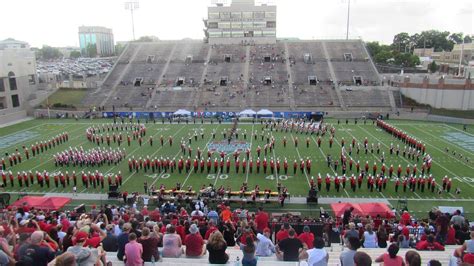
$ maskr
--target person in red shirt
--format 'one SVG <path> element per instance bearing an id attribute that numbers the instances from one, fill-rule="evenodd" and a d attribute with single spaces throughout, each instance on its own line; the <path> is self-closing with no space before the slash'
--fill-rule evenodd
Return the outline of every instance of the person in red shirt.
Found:
<path id="1" fill-rule="evenodd" d="M 210 235 L 215 231 L 217 231 L 218 230 L 216 226 L 215 225 L 213 220 L 210 220 L 209 223 L 209 227 L 205 234 L 205 239 L 208 240 Z"/>
<path id="2" fill-rule="evenodd" d="M 90 228 L 94 231 L 93 233 L 88 235 L 83 246 L 85 247 L 89 247 L 97 248 L 105 237 L 106 237 L 106 233 L 100 229 L 97 225 L 92 223 L 91 225 L 90 223 Z M 105 214 L 103 214 L 104 219 L 107 221 L 107 218 Z"/>
<path id="3" fill-rule="evenodd" d="M 284 239 L 288 238 L 289 236 L 288 230 L 290 229 L 290 225 L 287 223 L 286 223 L 282 225 L 281 229 L 277 232 L 276 237 L 277 243 Z"/>
<path id="4" fill-rule="evenodd" d="M 307 226 L 304 226 L 303 231 L 298 237 L 299 240 L 305 245 L 307 249 L 311 249 L 314 247 L 313 243 L 314 239 L 314 235 L 310 230 L 309 226 L 305 225 Z"/>
<path id="5" fill-rule="evenodd" d="M 205 245 L 204 241 L 202 237 L 199 233 L 199 230 L 196 224 L 192 224 L 189 229 L 190 234 L 186 235 L 185 239 L 184 244 L 186 247 L 186 253 L 185 253 L 187 257 L 199 257 L 203 256 L 206 252 Z"/>
<path id="6" fill-rule="evenodd" d="M 267 213 L 263 211 L 263 207 L 259 207 L 259 211 L 255 218 L 255 222 L 257 227 L 257 232 L 262 233 L 265 228 L 268 227 L 269 218 L 268 213 Z"/>
<path id="7" fill-rule="evenodd" d="M 433 235 L 429 235 L 427 238 L 427 240 L 423 240 L 421 241 L 416 244 L 416 249 L 419 250 L 437 250 L 444 251 L 445 249 L 445 247 L 435 240 Z"/>

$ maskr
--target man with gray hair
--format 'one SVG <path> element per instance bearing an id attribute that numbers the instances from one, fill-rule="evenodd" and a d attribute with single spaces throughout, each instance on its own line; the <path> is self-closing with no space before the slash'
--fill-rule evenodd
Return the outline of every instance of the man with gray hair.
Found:
<path id="1" fill-rule="evenodd" d="M 48 263 L 54 259 L 55 255 L 55 251 L 52 247 L 48 245 L 44 239 L 44 231 L 34 231 L 31 236 L 29 244 L 28 241 L 19 248 L 19 259 L 20 257 L 19 265 L 30 265 L 47 266 Z"/>

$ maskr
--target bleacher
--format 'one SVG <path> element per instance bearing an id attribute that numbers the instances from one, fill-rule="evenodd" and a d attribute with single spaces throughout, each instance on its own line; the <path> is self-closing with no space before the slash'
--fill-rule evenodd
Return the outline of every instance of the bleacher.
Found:
<path id="1" fill-rule="evenodd" d="M 391 107 L 388 93 L 392 93 L 389 91 L 380 89 L 366 88 L 363 89 L 357 88 L 346 89 L 342 88 L 341 93 L 343 100 L 347 107 Z"/>
<path id="2" fill-rule="evenodd" d="M 336 92 L 331 88 L 332 81 L 330 67 L 334 70 L 335 79 L 341 84 L 355 85 L 354 75 L 361 78 L 361 85 L 374 85 L 378 80 L 378 75 L 373 66 L 361 40 L 342 41 L 281 41 L 271 45 L 209 45 L 200 41 L 184 40 L 182 41 L 161 41 L 149 43 L 133 43 L 129 44 L 100 88 L 89 92 L 81 103 L 87 107 L 103 105 L 107 107 L 155 107 L 162 110 L 174 110 L 178 107 L 192 110 L 198 109 L 239 111 L 246 107 L 257 108 L 271 108 L 275 110 L 288 110 L 293 106 L 298 109 L 307 108 L 332 107 L 337 108 L 340 104 Z M 365 106 L 374 102 L 374 107 L 384 106 L 388 100 L 388 95 L 375 92 L 364 96 L 375 97 L 387 97 L 381 101 L 366 101 L 358 104 L 349 102 L 349 106 Z M 347 53 L 352 55 L 351 61 L 344 58 Z M 182 87 L 182 90 L 173 90 L 173 87 Z M 289 85 L 289 76 L 293 83 Z M 291 94 L 295 99 L 289 99 Z"/>
<path id="3" fill-rule="evenodd" d="M 440 261 L 442 265 L 448 265 L 449 260 L 453 253 L 455 248 L 454 246 L 446 246 L 446 251 L 417 251 L 420 255 L 422 259 L 421 265 L 427 265 L 428 262 L 433 259 Z M 207 254 L 200 258 L 186 258 L 184 255 L 179 258 L 163 258 L 155 264 L 164 265 L 176 266 L 183 265 L 209 265 L 208 258 L 208 254 Z M 329 260 L 328 265 L 333 266 L 341 265 L 339 259 L 340 255 L 343 250 L 342 246 L 336 244 L 326 249 L 329 254 Z M 285 262 L 277 260 L 276 255 L 269 257 L 259 257 L 257 264 L 260 265 L 266 265 L 270 266 L 275 265 L 299 265 L 299 262 Z M 242 251 L 237 247 L 228 247 L 226 251 L 229 255 L 229 260 L 228 265 L 235 265 L 237 258 L 242 259 Z M 362 248 L 357 251 L 363 251 L 370 255 L 373 261 L 372 265 L 383 265 L 374 262 L 377 257 L 387 251 L 384 249 L 379 248 L 375 249 L 366 249 Z M 115 252 L 107 252 L 107 261 L 111 261 L 113 265 L 124 265 L 124 263 L 118 260 Z M 400 249 L 398 254 L 404 258 L 405 254 L 409 249 Z M 150 263 L 145 263 L 145 265 L 153 265 Z"/>

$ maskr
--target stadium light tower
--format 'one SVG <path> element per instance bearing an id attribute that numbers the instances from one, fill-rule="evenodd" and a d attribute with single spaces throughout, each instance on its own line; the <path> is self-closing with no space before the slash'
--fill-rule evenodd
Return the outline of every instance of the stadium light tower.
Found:
<path id="1" fill-rule="evenodd" d="M 131 11 L 132 27 L 133 40 L 135 40 L 135 36 L 134 21 L 134 10 L 138 9 L 139 7 L 139 2 L 137 1 L 128 1 L 130 2 L 125 2 L 125 9 Z"/>

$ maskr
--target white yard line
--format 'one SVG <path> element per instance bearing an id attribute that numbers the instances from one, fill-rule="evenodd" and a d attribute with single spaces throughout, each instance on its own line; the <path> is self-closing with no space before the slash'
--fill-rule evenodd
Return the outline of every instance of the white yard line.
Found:
<path id="1" fill-rule="evenodd" d="M 307 180 L 307 182 L 309 187 L 311 186 L 310 183 L 306 170 L 305 168 L 304 171 L 303 171 Z M 298 148 L 299 147 L 295 147 L 296 150 L 299 158 L 300 160 L 300 162 L 297 163 L 300 163 L 301 161 L 302 158 Z M 295 142 L 295 140 L 292 133 L 291 134 L 291 135 L 293 143 Z"/>
<path id="2" fill-rule="evenodd" d="M 254 124 L 252 124 L 252 128 L 250 136 L 251 140 L 250 146 L 249 148 L 251 152 L 249 158 L 246 162 L 246 177 L 245 181 L 247 184 L 248 180 L 250 168 L 249 170 L 249 162 L 251 157 L 253 159 L 252 147 L 253 141 L 254 138 L 252 137 L 254 128 Z"/>
<path id="3" fill-rule="evenodd" d="M 453 143 L 451 143 L 437 136 L 432 134 L 427 131 L 423 131 L 422 133 L 425 133 L 437 139 L 441 140 L 441 141 L 450 145 L 453 145 Z M 469 165 L 455 157 L 448 154 L 450 158 L 453 158 L 460 162 L 464 165 L 474 170 L 474 167 L 469 166 Z M 431 143 L 425 142 L 429 145 L 433 147 L 437 150 L 441 152 L 443 154 L 447 153 L 434 145 L 430 144 Z M 421 132 L 421 131 L 414 126 L 410 126 L 415 130 Z M 474 155 L 474 153 L 470 152 L 470 151 L 463 148 L 463 150 L 469 153 Z"/>
<path id="4" fill-rule="evenodd" d="M 466 131 L 464 131 L 460 129 L 454 127 L 447 124 L 441 124 L 443 125 L 450 128 L 463 133 L 467 135 L 473 136 L 474 138 L 474 134 L 470 133 Z"/>
<path id="5" fill-rule="evenodd" d="M 370 133 L 370 132 L 359 125 L 358 126 L 358 127 L 365 131 L 368 134 L 374 138 L 378 141 L 383 145 L 388 148 L 388 147 L 385 143 L 381 141 L 376 137 Z M 442 165 L 441 164 L 436 162 L 436 160 L 433 160 L 433 162 L 438 164 L 440 167 L 444 169 L 454 177 L 458 176 L 453 172 L 446 168 Z M 469 186 L 474 187 L 474 186 L 468 183 L 469 182 L 464 182 L 461 180 L 459 180 L 463 183 L 467 183 Z M 400 157 L 404 160 L 408 162 L 410 162 L 405 159 L 406 158 Z M 450 193 L 452 197 L 456 197 L 455 196 Z"/>

